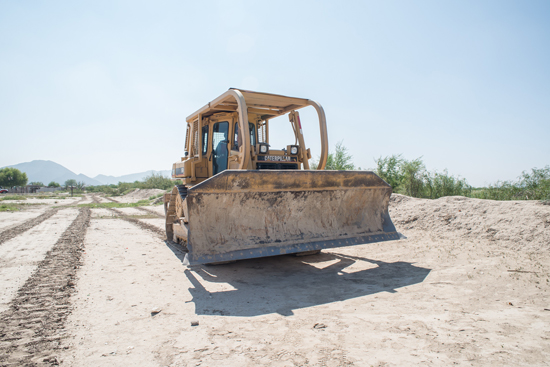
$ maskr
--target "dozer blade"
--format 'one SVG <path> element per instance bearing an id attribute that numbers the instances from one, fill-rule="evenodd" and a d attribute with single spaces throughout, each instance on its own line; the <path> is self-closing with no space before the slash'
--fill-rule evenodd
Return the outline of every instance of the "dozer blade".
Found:
<path id="1" fill-rule="evenodd" d="M 192 265 L 304 252 L 316 250 L 400 239 L 387 210 L 392 188 L 375 174 L 368 171 L 260 171 L 226 170 L 188 189 L 186 199 L 188 215 L 186 227 L 188 252 L 187 263 Z"/>

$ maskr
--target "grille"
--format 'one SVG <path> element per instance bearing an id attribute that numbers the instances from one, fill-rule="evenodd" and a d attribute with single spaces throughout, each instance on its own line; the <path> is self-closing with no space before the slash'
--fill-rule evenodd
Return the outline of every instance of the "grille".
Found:
<path id="1" fill-rule="evenodd" d="M 268 169 L 275 170 L 287 170 L 298 169 L 298 165 L 297 164 L 279 163 L 265 163 L 261 162 L 263 163 L 257 163 L 256 165 L 257 169 L 263 170 L 261 169 L 270 170 Z"/>

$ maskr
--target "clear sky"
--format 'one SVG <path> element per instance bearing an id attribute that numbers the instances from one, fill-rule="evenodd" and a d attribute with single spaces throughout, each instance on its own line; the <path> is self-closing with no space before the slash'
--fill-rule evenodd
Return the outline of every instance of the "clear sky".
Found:
<path id="1" fill-rule="evenodd" d="M 184 154 L 185 117 L 230 88 L 235 87 L 313 99 L 321 103 L 326 111 L 331 148 L 342 139 L 354 157 L 354 164 L 363 168 L 375 167 L 374 158 L 398 153 L 409 159 L 422 156 L 427 168 L 462 176 L 475 186 L 516 178 L 523 170 L 550 165 L 550 1 L 217 1 L 0 1 L 0 167 L 38 159 L 51 160 L 92 177 L 98 174 L 119 175 L 149 170 L 167 169 Z M 319 153 L 318 127 L 314 111 L 302 111 L 306 140 L 316 157 Z M 279 122 L 288 139 L 271 131 L 276 149 L 294 142 L 287 119 Z"/>

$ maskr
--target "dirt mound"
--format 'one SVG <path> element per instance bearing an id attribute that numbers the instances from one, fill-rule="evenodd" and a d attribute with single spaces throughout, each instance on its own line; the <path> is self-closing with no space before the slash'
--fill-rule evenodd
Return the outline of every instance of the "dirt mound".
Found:
<path id="1" fill-rule="evenodd" d="M 416 229 L 429 231 L 438 236 L 450 239 L 459 239 L 500 241 L 505 247 L 513 249 L 523 249 L 533 251 L 546 251 L 550 249 L 550 206 L 537 201 L 498 201 L 475 199 L 458 196 L 452 197 L 445 197 L 433 200 L 427 199 L 417 199 L 397 194 L 393 194 L 390 200 L 390 215 L 398 230 L 406 235 L 407 230 Z"/>
<path id="2" fill-rule="evenodd" d="M 136 200 L 148 199 L 149 197 L 164 193 L 166 191 L 159 189 L 136 189 L 121 198 Z"/>

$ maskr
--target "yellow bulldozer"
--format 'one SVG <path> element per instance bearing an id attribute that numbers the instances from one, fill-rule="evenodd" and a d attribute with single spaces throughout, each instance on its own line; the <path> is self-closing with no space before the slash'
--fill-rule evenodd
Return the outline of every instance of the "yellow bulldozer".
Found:
<path id="1" fill-rule="evenodd" d="M 185 140 L 185 156 L 172 166 L 172 178 L 183 182 L 164 196 L 167 239 L 180 243 L 187 248 L 185 263 L 190 265 L 227 262 L 235 260 L 289 254 L 311 254 L 323 249 L 400 239 L 387 211 L 392 188 L 372 171 L 325 171 L 329 149 L 325 114 L 321 105 L 313 100 L 237 89 L 230 89 L 186 118 L 187 130 Z M 315 170 L 310 169 L 311 150 L 306 147 L 298 110 L 311 105 L 316 111 L 319 119 L 321 150 L 319 161 Z M 272 149 L 269 143 L 269 127 L 277 129 L 275 118 L 288 114 L 294 133 L 294 144 L 280 150 Z"/>

